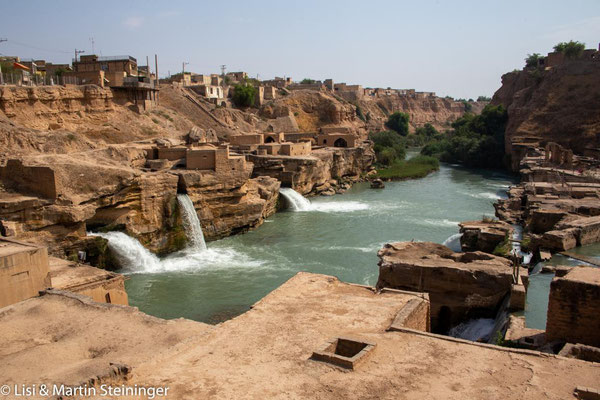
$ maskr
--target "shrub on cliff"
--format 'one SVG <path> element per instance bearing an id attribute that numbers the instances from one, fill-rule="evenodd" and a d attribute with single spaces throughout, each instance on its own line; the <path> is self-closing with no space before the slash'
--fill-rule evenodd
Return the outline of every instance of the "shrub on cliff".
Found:
<path id="1" fill-rule="evenodd" d="M 554 46 L 554 51 L 560 52 L 564 54 L 566 58 L 573 59 L 578 58 L 582 55 L 585 48 L 585 44 L 580 42 L 572 40 L 568 42 L 561 42 Z"/>
<path id="2" fill-rule="evenodd" d="M 313 79 L 305 78 L 299 83 L 304 84 L 313 84 L 317 82 Z"/>
<path id="3" fill-rule="evenodd" d="M 254 86 L 247 84 L 237 84 L 234 88 L 234 92 L 232 98 L 233 103 L 238 107 L 250 107 L 254 105 L 256 90 Z"/>
<path id="4" fill-rule="evenodd" d="M 409 130 L 408 125 L 409 119 L 409 115 L 405 113 L 399 112 L 395 112 L 389 116 L 388 121 L 384 124 L 387 128 L 392 130 L 403 136 L 408 135 Z"/>
<path id="5" fill-rule="evenodd" d="M 440 138 L 429 143 L 420 152 L 425 155 L 438 157 L 442 161 L 460 163 L 473 167 L 494 168 L 502 168 L 504 155 L 504 136 L 507 120 L 507 111 L 502 105 L 495 106 L 487 105 L 480 115 L 467 114 L 455 121 L 452 125 L 453 130 L 445 137 Z"/>
<path id="6" fill-rule="evenodd" d="M 538 53 L 534 53 L 532 54 L 528 54 L 527 58 L 525 59 L 526 63 L 526 67 L 529 68 L 537 67 L 539 62 L 539 60 L 545 58 Z"/>
<path id="7" fill-rule="evenodd" d="M 388 166 L 393 164 L 397 160 L 403 160 L 405 156 L 405 152 L 406 144 L 404 139 L 395 132 L 389 131 L 384 131 L 380 132 L 372 133 L 368 136 L 374 143 L 374 149 L 376 156 L 377 163 L 381 165 Z"/>

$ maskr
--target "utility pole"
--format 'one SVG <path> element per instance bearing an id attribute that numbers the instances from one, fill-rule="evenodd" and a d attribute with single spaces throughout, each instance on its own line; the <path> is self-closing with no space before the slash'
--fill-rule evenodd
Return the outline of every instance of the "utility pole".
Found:
<path id="1" fill-rule="evenodd" d="M 0 85 L 4 85 L 4 81 L 2 72 L 1 63 L 0 65 Z M 5 38 L 0 38 L 0 43 L 5 42 L 8 40 Z"/>
<path id="2" fill-rule="evenodd" d="M 223 78 L 225 75 L 226 65 L 220 65 L 221 71 L 222 73 L 221 74 Z"/>
<path id="3" fill-rule="evenodd" d="M 147 55 L 146 57 L 146 61 L 147 71 L 146 75 L 149 79 L 151 75 L 150 72 L 149 59 Z"/>
<path id="4" fill-rule="evenodd" d="M 89 39 L 91 42 L 92 50 L 92 54 L 95 54 L 95 41 L 93 37 L 90 37 Z"/>
<path id="5" fill-rule="evenodd" d="M 80 50 L 75 49 L 75 62 L 79 61 L 77 60 L 78 54 L 84 53 L 86 51 Z"/>

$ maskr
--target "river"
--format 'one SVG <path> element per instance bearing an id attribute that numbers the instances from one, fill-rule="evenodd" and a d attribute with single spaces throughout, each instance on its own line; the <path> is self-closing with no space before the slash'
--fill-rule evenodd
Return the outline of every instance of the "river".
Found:
<path id="1" fill-rule="evenodd" d="M 204 322 L 215 323 L 231 318 L 248 310 L 250 306 L 298 272 L 307 271 L 337 276 L 343 281 L 374 285 L 378 278 L 377 251 L 386 242 L 412 240 L 442 242 L 458 232 L 458 221 L 477 220 L 494 214 L 493 201 L 505 196 L 506 188 L 515 182 L 513 177 L 497 172 L 467 170 L 456 166 L 442 165 L 440 170 L 423 179 L 398 182 L 388 182 L 383 190 L 370 189 L 367 183 L 356 184 L 346 194 L 329 197 L 311 198 L 311 211 L 282 211 L 272 216 L 258 229 L 243 234 L 208 243 L 208 250 L 175 254 L 157 262 L 153 260 L 143 265 L 135 262 L 122 271 L 130 277 L 126 284 L 130 304 L 149 314 L 167 319 L 182 317 Z"/>

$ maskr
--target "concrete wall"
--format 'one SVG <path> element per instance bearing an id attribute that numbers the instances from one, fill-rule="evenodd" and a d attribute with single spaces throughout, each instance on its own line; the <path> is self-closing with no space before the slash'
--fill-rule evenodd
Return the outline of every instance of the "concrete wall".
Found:
<path id="1" fill-rule="evenodd" d="M 562 278 L 554 278 L 551 284 L 547 316 L 546 335 L 547 341 L 561 340 L 573 343 L 580 343 L 600 347 L 600 268 L 579 266 L 574 268 Z"/>
<path id="2" fill-rule="evenodd" d="M 0 239 L 0 308 L 4 307 L 29 298 L 37 296 L 40 291 L 50 287 L 51 283 L 48 264 L 48 256 L 46 248 L 29 245 L 5 239 Z"/>
<path id="3" fill-rule="evenodd" d="M 54 172 L 50 167 L 32 166 L 25 166 L 18 160 L 8 160 L 6 167 L 0 167 L 0 181 L 5 187 L 25 194 L 29 194 L 50 199 L 56 199 L 57 195 L 56 181 Z"/>

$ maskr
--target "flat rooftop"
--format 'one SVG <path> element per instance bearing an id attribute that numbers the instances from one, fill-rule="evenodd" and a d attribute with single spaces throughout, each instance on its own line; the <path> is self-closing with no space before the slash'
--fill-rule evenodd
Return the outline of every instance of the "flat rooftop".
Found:
<path id="1" fill-rule="evenodd" d="M 15 254 L 40 249 L 36 245 L 10 240 L 5 238 L 0 238 L 0 257 L 3 257 Z"/>
<path id="2" fill-rule="evenodd" d="M 324 398 L 475 399 L 572 398 L 576 386 L 599 387 L 600 365 L 538 353 L 461 342 L 414 331 L 386 332 L 396 316 L 409 302 L 422 295 L 405 292 L 376 292 L 371 288 L 343 283 L 333 277 L 308 273 L 299 273 L 257 303 L 245 314 L 216 326 L 181 319 L 166 321 L 147 316 L 134 308 L 86 302 L 81 296 L 53 294 L 27 300 L 0 310 L 0 373 L 4 383 L 81 382 L 92 376 L 101 376 L 111 362 L 129 365 L 133 369 L 127 385 L 169 386 L 169 399 L 219 398 Z M 370 356 L 353 372 L 324 362 L 311 360 L 311 355 L 331 340 L 339 337 L 347 337 L 375 344 Z"/>
<path id="3" fill-rule="evenodd" d="M 49 268 L 53 288 L 61 290 L 73 290 L 87 285 L 93 283 L 109 280 L 118 276 L 118 274 L 102 269 L 80 264 L 65 260 L 53 257 L 49 257 Z"/>

